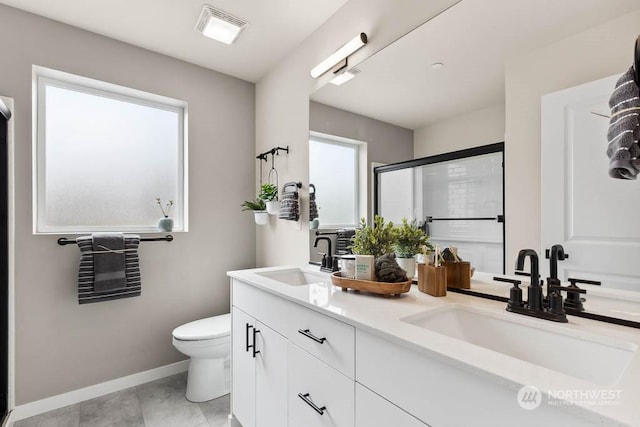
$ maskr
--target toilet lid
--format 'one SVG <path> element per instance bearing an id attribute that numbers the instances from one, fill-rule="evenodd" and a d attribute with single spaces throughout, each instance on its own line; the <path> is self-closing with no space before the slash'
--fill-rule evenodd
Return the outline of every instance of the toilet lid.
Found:
<path id="1" fill-rule="evenodd" d="M 179 340 L 202 340 L 218 338 L 230 335 L 231 322 L 230 313 L 222 315 L 206 318 L 190 322 L 178 327 L 173 330 L 173 337 Z"/>

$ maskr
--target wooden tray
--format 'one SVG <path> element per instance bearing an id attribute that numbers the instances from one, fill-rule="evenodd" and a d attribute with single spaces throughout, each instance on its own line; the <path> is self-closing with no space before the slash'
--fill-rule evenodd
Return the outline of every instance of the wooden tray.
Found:
<path id="1" fill-rule="evenodd" d="M 412 283 L 411 279 L 405 282 L 393 283 L 381 282 L 344 278 L 340 276 L 340 272 L 333 272 L 331 278 L 333 285 L 341 287 L 344 292 L 350 289 L 357 291 L 365 291 L 386 296 L 399 295 L 403 293 L 409 292 Z"/>

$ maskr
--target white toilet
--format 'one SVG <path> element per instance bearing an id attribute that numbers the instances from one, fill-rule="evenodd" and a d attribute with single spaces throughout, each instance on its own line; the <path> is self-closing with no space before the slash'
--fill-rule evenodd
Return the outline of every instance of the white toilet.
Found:
<path id="1" fill-rule="evenodd" d="M 191 357 L 188 372 L 188 377 L 186 397 L 190 402 L 202 402 L 214 399 L 229 393 L 229 386 L 225 380 L 224 365 L 230 354 L 230 338 L 231 320 L 230 313 L 218 316 L 206 318 L 187 323 L 174 329 L 172 333 L 174 347 L 184 354 Z"/>

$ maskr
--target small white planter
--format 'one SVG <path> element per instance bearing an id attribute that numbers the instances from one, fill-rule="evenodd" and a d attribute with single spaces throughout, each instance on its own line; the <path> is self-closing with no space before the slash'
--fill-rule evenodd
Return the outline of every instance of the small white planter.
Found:
<path id="1" fill-rule="evenodd" d="M 415 275 L 415 271 L 416 267 L 415 259 L 414 257 L 408 258 L 402 258 L 396 257 L 396 260 L 398 264 L 402 269 L 406 271 L 408 279 L 412 279 Z"/>
<path id="2" fill-rule="evenodd" d="M 279 214 L 280 210 L 280 201 L 276 200 L 272 200 L 274 201 L 268 201 L 266 202 L 266 206 L 268 214 L 272 215 L 276 215 Z"/>
<path id="3" fill-rule="evenodd" d="M 269 215 L 270 214 L 266 211 L 254 211 L 255 223 L 258 225 L 264 225 L 268 223 Z"/>

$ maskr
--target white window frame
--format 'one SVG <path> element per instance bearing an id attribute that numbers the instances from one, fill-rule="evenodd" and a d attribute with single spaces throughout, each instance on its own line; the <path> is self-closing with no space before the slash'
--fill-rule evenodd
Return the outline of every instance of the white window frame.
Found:
<path id="1" fill-rule="evenodd" d="M 118 231 L 136 233 L 159 233 L 157 226 L 51 226 L 45 223 L 46 166 L 45 155 L 46 143 L 45 126 L 46 86 L 51 86 L 155 108 L 178 113 L 179 121 L 178 144 L 178 193 L 176 197 L 174 215 L 177 224 L 181 224 L 181 228 L 175 228 L 172 232 L 188 232 L 188 125 L 188 104 L 183 101 L 122 86 L 35 65 L 32 69 L 33 114 L 32 125 L 32 172 L 33 234 L 75 234 L 91 232 Z"/>
<path id="2" fill-rule="evenodd" d="M 323 224 L 321 217 L 320 222 L 319 229 L 330 229 L 357 228 L 361 218 L 366 211 L 366 189 L 367 185 L 366 180 L 366 168 L 360 164 L 366 164 L 366 142 L 338 136 L 318 132 L 314 131 L 310 131 L 310 142 L 314 140 L 318 142 L 352 148 L 355 150 L 354 163 L 354 224 Z M 364 207 L 361 196 L 365 196 Z M 361 171 L 365 171 L 365 176 L 362 175 Z"/>

